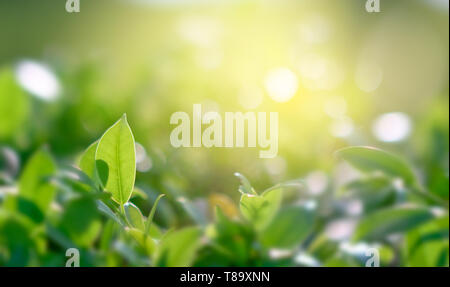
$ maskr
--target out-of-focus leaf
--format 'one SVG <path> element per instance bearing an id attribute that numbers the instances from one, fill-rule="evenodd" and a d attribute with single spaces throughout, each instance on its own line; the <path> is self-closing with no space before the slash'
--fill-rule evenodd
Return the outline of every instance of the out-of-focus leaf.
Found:
<path id="1" fill-rule="evenodd" d="M 134 197 L 138 197 L 144 200 L 147 200 L 148 199 L 148 195 L 141 189 L 137 187 L 134 187 L 132 194 L 133 199 Z"/>
<path id="2" fill-rule="evenodd" d="M 440 261 L 442 260 L 442 250 L 446 248 L 448 249 L 449 243 L 448 239 L 449 237 L 449 217 L 447 215 L 432 220 L 407 233 L 405 246 L 407 257 L 407 264 L 410 266 L 438 266 Z M 447 261 L 448 259 L 448 253 L 447 255 Z"/>
<path id="3" fill-rule="evenodd" d="M 136 170 L 135 149 L 135 144 L 132 132 L 127 122 L 126 115 L 123 115 L 114 125 L 107 130 L 99 141 L 95 156 L 96 161 L 104 162 L 108 167 L 108 179 L 105 187 L 107 191 L 112 192 L 112 198 L 121 205 L 125 204 L 129 199 L 133 190 L 135 179 Z"/>
<path id="4" fill-rule="evenodd" d="M 395 203 L 397 198 L 396 191 L 390 178 L 382 176 L 372 176 L 374 177 L 363 178 L 355 180 L 345 185 L 341 190 L 344 196 L 348 196 L 356 198 L 362 201 L 364 205 L 364 212 L 369 213 L 376 210 L 390 206 Z"/>
<path id="5" fill-rule="evenodd" d="M 127 232 L 140 244 L 140 246 L 144 248 L 148 255 L 152 254 L 155 250 L 156 246 L 156 242 L 150 236 L 146 236 L 142 230 L 135 228 L 127 228 Z"/>
<path id="6" fill-rule="evenodd" d="M 128 202 L 124 205 L 125 213 L 129 223 L 135 228 L 140 229 L 138 230 L 144 231 L 145 227 L 143 215 L 137 206 L 130 202 Z"/>
<path id="7" fill-rule="evenodd" d="M 11 194 L 6 197 L 3 203 L 3 208 L 8 211 L 13 212 L 20 212 L 20 214 L 27 216 L 33 223 L 39 224 L 43 222 L 44 218 L 44 213 L 34 202 L 19 195 L 13 195 Z"/>
<path id="8" fill-rule="evenodd" d="M 224 213 L 225 214 L 231 218 L 238 216 L 239 212 L 239 211 L 235 204 L 232 200 L 231 198 L 224 194 L 217 193 L 213 193 L 208 197 L 208 201 L 210 206 L 214 211 L 217 205 Z"/>
<path id="9" fill-rule="evenodd" d="M 98 200 L 96 201 L 99 212 L 100 211 L 111 219 L 113 220 L 122 226 L 123 226 L 127 225 L 125 223 L 120 216 L 119 216 L 107 205 L 102 201 L 100 200 Z"/>
<path id="10" fill-rule="evenodd" d="M 403 232 L 414 228 L 430 220 L 434 217 L 428 208 L 420 207 L 394 207 L 392 208 L 384 209 L 371 214 L 362 219 L 358 225 L 354 236 L 354 240 L 359 241 L 361 240 L 366 241 L 374 241 L 382 239 L 391 234 Z"/>
<path id="11" fill-rule="evenodd" d="M 21 217 L 14 214 L 4 212 L 0 209 L 0 246 L 8 249 L 9 253 L 6 259 L 6 266 L 15 266 L 20 267 L 27 266 L 31 255 L 31 250 L 36 249 L 36 243 L 32 236 L 30 227 Z"/>
<path id="12" fill-rule="evenodd" d="M 241 222 L 229 219 L 218 206 L 215 210 L 216 218 L 216 223 L 208 228 L 206 234 L 211 238 L 213 246 L 216 252 L 219 253 L 221 257 L 225 257 L 229 265 L 239 266 L 243 266 L 248 262 L 249 254 L 254 237 L 249 226 Z M 215 256 L 220 256 L 217 253 Z"/>
<path id="13" fill-rule="evenodd" d="M 41 149 L 34 154 L 29 160 L 26 165 L 19 182 L 19 193 L 24 199 L 28 199 L 39 207 L 45 214 L 54 196 L 55 188 L 49 181 L 49 179 L 54 173 L 56 168 L 52 158 L 47 151 Z"/>
<path id="14" fill-rule="evenodd" d="M 28 116 L 29 110 L 29 99 L 27 96 L 15 82 L 13 73 L 9 70 L 0 70 L 0 139 L 6 138 L 12 135 L 22 127 Z"/>
<path id="15" fill-rule="evenodd" d="M 281 203 L 282 197 L 282 189 L 275 189 L 264 192 L 262 195 L 257 195 L 249 194 L 245 193 L 241 195 L 240 204 L 240 209 L 242 214 L 248 221 L 252 223 L 256 230 L 261 230 L 269 224 L 272 220 L 279 208 Z"/>
<path id="16" fill-rule="evenodd" d="M 415 175 L 407 163 L 402 159 L 392 154 L 377 148 L 360 146 L 355 146 L 341 149 L 336 152 L 338 156 L 343 158 L 356 168 L 364 172 L 376 172 L 378 171 L 390 176 L 402 178 L 406 184 L 415 184 Z"/>
<path id="17" fill-rule="evenodd" d="M 89 247 L 96 240 L 101 228 L 101 224 L 99 219 L 99 215 L 95 201 L 87 197 L 74 198 L 67 204 L 61 219 L 59 226 L 70 238 L 73 242 L 83 247 Z"/>
<path id="18" fill-rule="evenodd" d="M 290 206 L 280 210 L 269 225 L 261 232 L 261 243 L 267 247 L 290 248 L 300 244 L 312 230 L 314 226 L 314 215 L 312 211 L 300 206 Z"/>
<path id="19" fill-rule="evenodd" d="M 234 175 L 239 178 L 240 181 L 239 192 L 243 194 L 252 194 L 256 195 L 257 194 L 246 177 L 240 173 L 236 172 Z"/>
<path id="20" fill-rule="evenodd" d="M 200 240 L 201 232 L 197 227 L 188 227 L 176 231 L 170 232 L 162 238 L 155 254 L 155 266 L 178 267 L 183 267 L 190 266 L 194 259 L 196 253 L 201 244 Z"/>
<path id="21" fill-rule="evenodd" d="M 201 225 L 206 225 L 207 223 L 207 218 L 205 217 L 205 213 L 204 213 L 199 209 L 194 204 L 192 201 L 183 196 L 177 198 L 177 202 L 180 203 L 181 206 L 186 213 L 196 224 Z"/>
<path id="22" fill-rule="evenodd" d="M 93 143 L 85 150 L 79 161 L 79 166 L 82 171 L 92 179 L 94 179 L 95 171 L 95 156 L 98 143 L 98 141 L 97 141 Z"/>
<path id="23" fill-rule="evenodd" d="M 338 242 L 337 242 L 333 240 L 329 239 L 327 235 L 323 233 L 322 233 L 317 236 L 314 239 L 308 247 L 307 251 L 310 254 L 321 261 L 325 261 L 330 258 L 337 252 L 338 252 L 339 247 Z"/>
<path id="24" fill-rule="evenodd" d="M 108 252 L 112 246 L 113 241 L 117 228 L 117 224 L 112 220 L 108 220 L 103 226 L 103 228 L 101 234 L 100 242 L 99 246 L 101 251 L 108 253 Z"/>
<path id="25" fill-rule="evenodd" d="M 446 172 L 440 168 L 435 168 L 431 170 L 430 175 L 430 184 L 429 182 L 430 187 L 429 189 L 432 193 L 441 198 L 447 201 L 449 200 L 449 179 L 448 174 L 444 173 Z"/>
<path id="26" fill-rule="evenodd" d="M 76 245 L 64 234 L 56 228 L 49 224 L 46 224 L 45 229 L 46 227 L 46 235 L 47 233 L 49 239 L 58 245 L 65 249 L 71 248 Z"/>

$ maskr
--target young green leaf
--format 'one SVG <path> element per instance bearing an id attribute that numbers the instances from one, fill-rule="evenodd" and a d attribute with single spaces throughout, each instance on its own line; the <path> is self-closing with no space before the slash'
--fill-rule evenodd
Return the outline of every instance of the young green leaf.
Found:
<path id="1" fill-rule="evenodd" d="M 137 206 L 130 202 L 127 202 L 124 206 L 126 216 L 128 221 L 133 227 L 138 229 L 142 231 L 144 231 L 145 227 L 143 215 Z"/>
<path id="2" fill-rule="evenodd" d="M 402 159 L 392 154 L 377 148 L 360 146 L 355 146 L 341 149 L 336 152 L 336 154 L 348 162 L 356 168 L 364 172 L 373 172 L 380 171 L 392 177 L 401 177 L 407 185 L 415 184 L 415 175 L 407 163 Z"/>
<path id="3" fill-rule="evenodd" d="M 185 267 L 191 264 L 197 251 L 201 244 L 200 239 L 201 233 L 200 229 L 193 227 L 188 227 L 172 232 L 170 232 L 163 237 L 159 246 L 155 254 L 155 266 L 176 267 Z"/>
<path id="4" fill-rule="evenodd" d="M 149 234 L 151 225 L 152 225 L 153 218 L 156 211 L 157 206 L 160 199 L 166 195 L 164 194 L 160 194 L 157 198 L 150 212 L 145 225 L 145 229 L 144 233 L 147 234 Z"/>
<path id="5" fill-rule="evenodd" d="M 268 247 L 287 248 L 291 248 L 301 243 L 312 230 L 314 221 L 314 215 L 312 211 L 300 206 L 291 206 L 281 210 L 267 227 L 263 231 L 261 235 L 261 241 L 264 246 Z"/>
<path id="6" fill-rule="evenodd" d="M 240 209 L 242 214 L 246 219 L 252 223 L 256 230 L 261 230 L 269 224 L 272 220 L 279 208 L 281 203 L 282 197 L 282 189 L 272 189 L 274 190 L 269 190 L 260 195 L 247 194 L 247 193 L 241 195 L 240 204 Z"/>
<path id="7" fill-rule="evenodd" d="M 24 198 L 29 200 L 35 204 L 42 212 L 46 212 L 54 196 L 55 188 L 48 180 L 54 174 L 56 167 L 52 158 L 46 150 L 42 149 L 34 154 L 29 160 L 26 165 L 19 182 L 19 194 Z"/>
<path id="8" fill-rule="evenodd" d="M 429 209 L 422 207 L 395 207 L 391 208 L 385 209 L 373 213 L 362 219 L 358 225 L 354 237 L 355 242 L 363 240 L 370 241 L 374 241 L 382 239 L 391 234 L 398 233 L 414 228 L 435 217 L 433 215 Z"/>
<path id="9" fill-rule="evenodd" d="M 105 189 L 112 194 L 112 198 L 121 205 L 125 204 L 129 199 L 133 190 L 135 179 L 136 170 L 135 151 L 135 141 L 131 130 L 127 122 L 125 113 L 114 125 L 107 130 L 99 141 L 95 156 L 96 162 L 100 162 L 107 166 L 108 170 L 108 177 Z"/>
<path id="10" fill-rule="evenodd" d="M 240 173 L 236 172 L 234 175 L 239 178 L 240 181 L 239 192 L 243 194 L 252 194 L 256 195 L 257 194 L 246 177 Z"/>

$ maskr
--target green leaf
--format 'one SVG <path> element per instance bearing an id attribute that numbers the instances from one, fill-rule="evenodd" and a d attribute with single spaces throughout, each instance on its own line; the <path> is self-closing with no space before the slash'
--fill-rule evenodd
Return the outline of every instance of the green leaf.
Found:
<path id="1" fill-rule="evenodd" d="M 394 207 L 392 208 L 384 209 L 370 214 L 370 215 L 362 219 L 358 225 L 354 237 L 355 241 L 365 240 L 370 241 L 376 241 L 384 238 L 389 235 L 406 231 L 414 228 L 434 218 L 433 214 L 431 213 L 429 209 L 422 207 Z"/>
<path id="2" fill-rule="evenodd" d="M 312 211 L 300 206 L 290 206 L 281 210 L 272 221 L 263 231 L 261 235 L 261 241 L 264 246 L 268 247 L 287 248 L 291 248 L 301 243 L 312 230 L 314 222 L 314 215 Z"/>
<path id="3" fill-rule="evenodd" d="M 219 253 L 221 257 L 225 256 L 229 265 L 238 266 L 244 266 L 250 257 L 249 250 L 251 250 L 254 237 L 250 226 L 239 221 L 229 219 L 217 205 L 215 209 L 216 220 L 215 224 L 208 227 L 206 233 L 211 239 L 216 250 L 215 257 L 218 257 L 216 253 Z"/>
<path id="4" fill-rule="evenodd" d="M 33 223 L 39 224 L 43 222 L 45 218 L 44 213 L 34 202 L 24 198 L 19 195 L 15 195 L 11 194 L 6 197 L 3 202 L 3 208 L 10 212 L 18 212 L 23 215 L 27 216 Z"/>
<path id="5" fill-rule="evenodd" d="M 18 214 L 4 212 L 4 210 L 0 209 L 0 251 L 5 249 L 8 251 L 5 257 L 0 255 L 1 262 L 6 266 L 27 266 L 30 259 L 31 253 L 36 247 L 36 237 L 31 234 L 31 228 L 27 222 L 23 220 L 23 217 L 16 215 Z"/>
<path id="6" fill-rule="evenodd" d="M 18 132 L 25 122 L 28 116 L 30 104 L 27 96 L 15 82 L 13 73 L 9 70 L 1 70 L 0 73 L 0 139 L 8 137 Z"/>
<path id="7" fill-rule="evenodd" d="M 98 210 L 102 213 L 108 217 L 113 220 L 120 225 L 125 227 L 126 225 L 126 224 L 122 218 L 117 214 L 106 204 L 102 201 L 101 200 L 97 200 L 96 202 Z"/>
<path id="8" fill-rule="evenodd" d="M 52 158 L 45 150 L 41 149 L 34 154 L 29 160 L 26 165 L 19 182 L 19 194 L 25 199 L 27 199 L 34 203 L 41 211 L 45 213 L 54 197 L 55 187 L 49 182 L 49 178 L 54 174 L 56 168 Z"/>
<path id="9" fill-rule="evenodd" d="M 410 266 L 434 266 L 439 265 L 438 261 L 440 261 L 441 253 L 443 248 L 448 248 L 449 244 L 449 217 L 447 213 L 445 216 L 438 217 L 409 232 L 406 236 L 405 248 L 407 257 L 406 263 Z"/>
<path id="10" fill-rule="evenodd" d="M 399 177 L 403 179 L 407 185 L 415 184 L 415 175 L 407 163 L 402 159 L 392 154 L 377 148 L 360 146 L 355 146 L 341 149 L 336 152 L 336 154 L 344 159 L 356 168 L 364 172 L 370 173 L 379 171 L 392 177 Z"/>
<path id="11" fill-rule="evenodd" d="M 144 231 L 145 227 L 143 215 L 137 206 L 130 202 L 127 202 L 124 206 L 126 216 L 129 223 L 134 227 L 142 231 Z"/>
<path id="12" fill-rule="evenodd" d="M 155 255 L 155 262 L 156 266 L 173 267 L 185 267 L 190 266 L 193 261 L 197 251 L 201 244 L 200 239 L 201 233 L 200 229 L 193 227 L 188 227 L 172 232 L 170 232 L 163 237 Z"/>
<path id="13" fill-rule="evenodd" d="M 79 166 L 82 171 L 92 179 L 94 179 L 95 171 L 95 156 L 97 148 L 98 142 L 97 140 L 96 142 L 92 143 L 85 151 L 81 157 L 79 162 Z"/>
<path id="14" fill-rule="evenodd" d="M 245 193 L 241 195 L 240 204 L 240 209 L 242 214 L 248 221 L 252 223 L 256 230 L 261 230 L 269 224 L 272 220 L 279 208 L 281 203 L 282 196 L 282 192 L 281 188 L 277 189 L 269 190 L 260 195 L 256 195 L 250 194 Z"/>
<path id="15" fill-rule="evenodd" d="M 148 254 L 152 254 L 155 250 L 156 246 L 156 242 L 151 237 L 147 236 L 146 235 L 142 230 L 135 228 L 126 228 L 127 232 L 143 247 Z"/>
<path id="16" fill-rule="evenodd" d="M 66 206 L 59 225 L 62 231 L 75 243 L 83 247 L 90 247 L 99 235 L 101 227 L 100 216 L 95 201 L 87 197 L 79 197 L 71 200 Z"/>
<path id="17" fill-rule="evenodd" d="M 155 201 L 147 219 L 145 226 L 145 234 L 149 234 L 149 233 L 151 230 L 151 228 L 150 228 L 152 224 L 154 215 L 156 211 L 156 209 L 160 199 L 166 195 L 164 194 L 160 194 Z"/>
<path id="18" fill-rule="evenodd" d="M 342 187 L 341 191 L 343 196 L 349 196 L 361 200 L 364 205 L 364 213 L 369 213 L 392 205 L 396 202 L 398 195 L 394 186 L 391 178 L 383 176 L 372 176 L 370 177 L 359 178 L 350 182 Z"/>
<path id="19" fill-rule="evenodd" d="M 133 190 L 136 172 L 135 147 L 135 141 L 131 130 L 127 122 L 126 115 L 124 114 L 121 119 L 117 121 L 114 125 L 107 130 L 99 141 L 96 152 L 95 159 L 106 165 L 108 169 L 108 179 L 105 187 L 107 191 L 112 193 L 112 198 L 121 205 L 125 204 L 129 199 Z"/>

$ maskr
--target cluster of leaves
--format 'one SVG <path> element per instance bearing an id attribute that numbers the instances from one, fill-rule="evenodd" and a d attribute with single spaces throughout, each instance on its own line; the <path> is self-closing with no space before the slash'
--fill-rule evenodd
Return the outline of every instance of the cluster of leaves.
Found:
<path id="1" fill-rule="evenodd" d="M 414 265 L 449 266 L 449 226 L 448 199 L 424 189 L 407 163 L 399 157 L 378 149 L 367 147 L 350 147 L 338 151 L 337 155 L 361 172 L 361 176 L 342 187 L 337 199 L 328 193 L 316 201 L 302 201 L 294 203 L 282 199 L 289 187 L 302 185 L 301 180 L 278 184 L 258 194 L 244 176 L 238 173 L 240 198 L 238 214 L 224 204 L 216 204 L 214 221 L 209 223 L 199 215 L 192 202 L 186 199 L 180 201 L 187 213 L 197 222 L 197 226 L 165 229 L 153 222 L 157 205 L 163 194 L 156 198 L 147 217 L 143 216 L 140 208 L 131 202 L 130 198 L 143 196 L 141 191 L 135 187 L 136 167 L 136 154 L 133 134 L 124 115 L 83 153 L 77 167 L 58 168 L 48 151 L 43 147 L 28 160 L 17 185 L 12 184 L 3 194 L 0 212 L 0 265 L 23 266 L 27 265 L 64 266 L 65 250 L 75 247 L 81 250 L 81 266 L 124 266 L 291 266 L 296 265 L 319 266 L 364 266 L 367 256 L 365 252 L 371 245 L 379 250 L 382 265 Z M 332 241 L 326 234 L 327 224 L 343 216 L 341 202 L 354 198 L 362 202 L 364 212 L 355 216 L 356 226 L 348 243 L 352 246 L 364 244 L 365 248 L 356 252 L 342 248 L 342 242 Z"/>
<path id="2" fill-rule="evenodd" d="M 334 200 L 328 193 L 319 204 L 326 207 L 322 212 L 304 202 L 303 204 L 285 205 L 281 208 L 283 190 L 294 182 L 277 185 L 265 191 L 261 194 L 257 194 L 246 178 L 239 174 L 241 185 L 239 189 L 241 193 L 240 206 L 241 219 L 231 221 L 220 209 L 216 209 L 216 222 L 206 231 L 211 241 L 204 250 L 199 265 L 206 265 L 212 262 L 217 265 L 258 266 L 365 266 L 371 256 L 370 248 L 376 248 L 380 256 L 382 266 L 448 266 L 449 255 L 449 227 L 448 200 L 427 191 L 420 185 L 414 173 L 406 162 L 400 158 L 382 150 L 369 147 L 350 147 L 338 151 L 337 156 L 343 159 L 362 172 L 362 176 L 346 184 L 341 190 L 340 198 Z M 349 200 L 353 198 L 362 201 L 364 211 L 355 218 L 357 224 L 345 249 L 342 244 L 327 238 L 325 231 L 327 224 L 343 216 L 339 203 L 341 199 Z"/>
<path id="3" fill-rule="evenodd" d="M 198 241 L 199 232 L 198 228 L 187 228 L 163 234 L 159 227 L 152 222 L 157 205 L 163 194 L 158 196 L 148 216 L 144 217 L 138 207 L 129 201 L 133 193 L 140 193 L 134 186 L 136 172 L 135 159 L 135 142 L 125 115 L 104 133 L 102 137 L 88 148 L 79 160 L 79 169 L 70 167 L 59 170 L 51 156 L 45 148 L 36 152 L 28 162 L 19 181 L 18 187 L 11 187 L 4 197 L 0 214 L 0 265 L 22 266 L 31 265 L 64 266 L 65 250 L 75 247 L 81 250 L 82 265 L 121 265 L 121 257 L 125 257 L 127 261 L 137 265 L 188 265 L 190 256 L 185 257 L 182 252 L 196 252 L 189 246 Z M 119 254 L 110 251 L 113 243 L 113 237 L 117 234 L 123 238 L 114 248 Z M 135 241 L 138 252 L 128 248 L 131 239 Z M 184 240 L 187 246 L 179 246 Z M 102 213 L 107 220 L 101 220 Z"/>

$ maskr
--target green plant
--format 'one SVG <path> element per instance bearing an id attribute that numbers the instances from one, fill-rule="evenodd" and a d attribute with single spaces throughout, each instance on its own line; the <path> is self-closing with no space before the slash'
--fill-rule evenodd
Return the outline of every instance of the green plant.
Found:
<path id="1" fill-rule="evenodd" d="M 305 196 L 294 202 L 289 199 L 289 188 L 306 189 L 304 181 L 296 180 L 278 184 L 258 193 L 247 178 L 239 173 L 234 174 L 239 178 L 239 215 L 232 212 L 234 203 L 226 201 L 214 208 L 214 221 L 209 223 L 188 199 L 178 200 L 178 204 L 198 226 L 164 229 L 153 222 L 156 208 L 164 193 L 156 197 L 147 217 L 130 198 L 147 200 L 146 194 L 134 185 L 136 175 L 135 144 L 133 134 L 124 115 L 82 154 L 78 162 L 79 168 L 58 166 L 45 147 L 37 151 L 28 161 L 16 186 L 3 198 L 0 210 L 0 259 L 2 265 L 21 266 L 26 265 L 63 266 L 64 250 L 73 247 L 81 249 L 82 266 L 96 265 L 201 266 L 290 266 L 294 265 L 363 266 L 366 259 L 363 249 L 356 252 L 342 247 L 342 242 L 334 241 L 327 237 L 327 226 L 342 216 L 339 203 L 354 199 L 362 202 L 363 212 L 352 219 L 357 223 L 347 244 L 355 246 L 359 244 L 376 247 L 380 251 L 382 265 L 417 265 L 448 266 L 448 201 L 424 188 L 406 161 L 385 151 L 370 147 L 347 147 L 336 152 L 337 157 L 345 160 L 361 172 L 360 176 L 342 186 L 336 198 L 329 194 L 318 199 Z"/>

